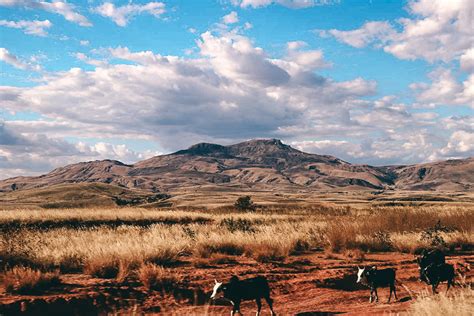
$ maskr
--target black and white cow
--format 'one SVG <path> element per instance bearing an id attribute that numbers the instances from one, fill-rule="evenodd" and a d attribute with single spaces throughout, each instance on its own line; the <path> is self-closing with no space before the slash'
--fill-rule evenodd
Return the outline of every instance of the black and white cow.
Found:
<path id="1" fill-rule="evenodd" d="M 451 285 L 454 285 L 455 270 L 453 265 L 445 263 L 439 264 L 432 263 L 428 266 L 424 268 L 421 272 L 423 275 L 423 280 L 428 284 L 432 286 L 432 290 L 435 295 L 436 289 L 439 284 L 443 281 L 447 281 L 447 287 L 446 292 L 448 291 Z"/>
<path id="2" fill-rule="evenodd" d="M 439 265 L 441 264 L 445 264 L 445 255 L 441 250 L 437 249 L 433 249 L 431 250 L 423 250 L 423 251 L 419 257 L 417 257 L 417 261 L 419 266 L 420 278 L 421 282 L 422 281 L 428 282 L 425 278 L 425 274 L 423 272 L 425 268 L 426 268 L 432 264 Z"/>
<path id="3" fill-rule="evenodd" d="M 366 267 L 362 268 L 358 267 L 357 282 L 365 285 L 369 287 L 371 291 L 370 292 L 369 302 L 372 302 L 374 296 L 376 303 L 378 300 L 377 288 L 379 287 L 390 286 L 390 295 L 388 301 L 389 303 L 393 292 L 396 300 L 398 300 L 396 293 L 395 282 L 395 278 L 396 274 L 395 269 L 391 268 L 383 269 L 378 271 L 376 265 L 371 267 Z"/>
<path id="4" fill-rule="evenodd" d="M 259 276 L 252 278 L 240 280 L 236 276 L 232 276 L 228 283 L 222 283 L 215 280 L 215 283 L 211 297 L 211 299 L 216 299 L 219 293 L 222 293 L 224 298 L 230 301 L 233 305 L 231 316 L 238 312 L 241 314 L 240 309 L 240 303 L 244 300 L 255 300 L 258 308 L 256 315 L 260 315 L 261 307 L 262 307 L 261 298 L 265 299 L 269 306 L 271 311 L 271 315 L 276 315 L 273 309 L 273 302 L 270 296 L 270 288 L 267 280 L 264 276 Z"/>

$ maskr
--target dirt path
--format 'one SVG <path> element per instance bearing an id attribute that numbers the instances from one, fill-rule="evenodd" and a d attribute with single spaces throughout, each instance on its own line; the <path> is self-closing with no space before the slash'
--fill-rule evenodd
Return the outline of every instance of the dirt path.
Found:
<path id="1" fill-rule="evenodd" d="M 177 291 L 171 295 L 162 295 L 156 292 L 147 293 L 137 281 L 119 285 L 110 280 L 94 279 L 84 275 L 63 275 L 63 286 L 43 296 L 13 296 L 0 292 L 0 314 L 13 314 L 21 309 L 31 314 L 48 307 L 48 315 L 71 313 L 105 314 L 117 310 L 125 313 L 136 311 L 147 314 L 180 315 L 226 315 L 230 313 L 231 307 L 227 301 L 219 300 L 210 305 L 208 298 L 215 279 L 226 281 L 233 274 L 243 278 L 259 274 L 264 275 L 269 279 L 272 289 L 272 296 L 275 302 L 275 311 L 280 315 L 327 315 L 343 313 L 351 315 L 403 313 L 408 310 L 413 299 L 422 292 L 429 292 L 429 288 L 418 280 L 418 270 L 413 255 L 395 253 L 367 254 L 363 262 L 340 255 L 327 255 L 321 252 L 292 257 L 284 263 L 270 263 L 262 264 L 246 258 L 237 258 L 238 264 L 211 265 L 203 268 L 196 268 L 190 261 L 171 270 L 182 276 L 190 290 Z M 378 290 L 380 302 L 376 303 L 369 303 L 369 290 L 356 285 L 356 265 L 376 265 L 380 267 L 393 267 L 397 269 L 397 285 L 398 301 L 387 302 L 389 291 L 386 287 Z M 474 263 L 474 253 L 447 257 L 447 261 L 454 264 L 465 272 L 467 282 L 474 282 L 474 273 L 465 269 Z M 244 302 L 241 309 L 244 315 L 252 314 L 256 312 L 255 302 Z M 264 302 L 262 315 L 269 315 L 268 307 Z M 442 284 L 439 289 L 444 292 L 446 285 Z"/>

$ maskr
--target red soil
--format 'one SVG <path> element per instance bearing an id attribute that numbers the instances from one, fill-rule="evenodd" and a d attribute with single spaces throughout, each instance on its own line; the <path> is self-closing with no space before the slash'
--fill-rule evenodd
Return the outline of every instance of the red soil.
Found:
<path id="1" fill-rule="evenodd" d="M 263 274 L 269 279 L 276 313 L 280 315 L 322 315 L 344 313 L 355 315 L 400 313 L 408 310 L 413 299 L 423 292 L 429 293 L 429 287 L 418 280 L 418 269 L 413 255 L 396 253 L 368 254 L 362 262 L 340 255 L 329 255 L 320 252 L 291 257 L 283 263 L 258 263 L 253 260 L 241 257 L 237 258 L 238 264 L 211 265 L 203 268 L 196 268 L 190 261 L 171 269 L 182 277 L 185 282 L 175 293 L 162 295 L 158 292 L 148 292 L 137 282 L 129 282 L 121 285 L 112 280 L 93 279 L 85 275 L 62 275 L 63 286 L 41 296 L 9 295 L 0 288 L 0 313 L 13 314 L 20 310 L 34 314 L 47 310 L 49 315 L 80 312 L 82 314 L 102 314 L 112 311 L 126 312 L 137 311 L 148 314 L 201 315 L 225 315 L 230 313 L 231 307 L 229 303 L 219 300 L 210 305 L 209 296 L 215 279 L 226 282 L 232 274 L 244 278 Z M 379 303 L 369 303 L 369 289 L 355 285 L 357 265 L 376 265 L 380 267 L 393 267 L 397 269 L 397 286 L 398 301 L 387 302 L 389 292 L 388 288 L 378 289 Z M 474 253 L 448 256 L 446 260 L 454 265 L 466 278 L 466 282 L 470 283 L 474 282 L 474 272 L 469 269 L 474 261 Z M 255 301 L 243 302 L 241 310 L 243 315 L 256 312 Z M 262 315 L 269 315 L 268 305 L 263 303 Z M 439 291 L 445 291 L 446 283 L 439 286 Z"/>

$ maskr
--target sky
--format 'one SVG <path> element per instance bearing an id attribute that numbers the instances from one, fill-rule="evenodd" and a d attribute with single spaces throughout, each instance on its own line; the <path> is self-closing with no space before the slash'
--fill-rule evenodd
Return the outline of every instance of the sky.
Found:
<path id="1" fill-rule="evenodd" d="M 474 156 L 474 1 L 466 0 L 241 0 L 105 1 L 99 0 L 63 1 L 0 0 L 0 178 L 41 174 L 70 163 L 102 159 L 114 159 L 129 163 L 182 149 L 199 142 L 230 144 L 254 138 L 277 138 L 294 147 L 307 152 L 333 155 L 352 163 L 379 165 L 410 164 Z"/>

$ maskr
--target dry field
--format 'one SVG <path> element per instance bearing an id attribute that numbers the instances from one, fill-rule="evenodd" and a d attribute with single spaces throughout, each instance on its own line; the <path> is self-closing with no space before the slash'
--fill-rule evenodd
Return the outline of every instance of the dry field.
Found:
<path id="1" fill-rule="evenodd" d="M 471 265 L 474 259 L 474 210 L 469 206 L 360 206 L 355 208 L 330 204 L 307 206 L 268 206 L 252 212 L 238 212 L 230 206 L 190 211 L 174 209 L 156 210 L 137 208 L 103 209 L 8 210 L 0 211 L 0 262 L 2 286 L 0 290 L 0 313 L 13 313 L 18 310 L 34 313 L 44 308 L 64 312 L 101 313 L 108 312 L 186 314 L 221 314 L 229 310 L 222 301 L 210 306 L 208 294 L 214 278 L 227 280 L 233 273 L 243 277 L 258 274 L 266 274 L 274 288 L 274 298 L 281 314 L 317 315 L 316 311 L 360 313 L 369 311 L 383 313 L 389 311 L 433 316 L 433 306 L 467 306 L 473 308 Z M 428 247 L 442 247 L 449 254 L 448 261 L 456 264 L 462 289 L 456 289 L 444 297 L 427 295 L 425 286 L 418 281 L 414 254 Z M 401 301 L 393 304 L 368 304 L 368 291 L 355 285 L 355 266 L 366 264 L 397 267 Z M 253 311 L 253 302 L 243 305 L 243 312 Z"/>

